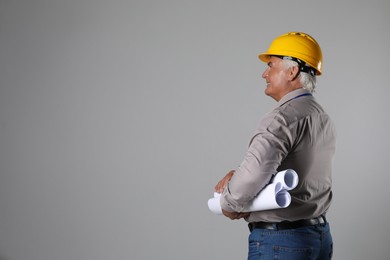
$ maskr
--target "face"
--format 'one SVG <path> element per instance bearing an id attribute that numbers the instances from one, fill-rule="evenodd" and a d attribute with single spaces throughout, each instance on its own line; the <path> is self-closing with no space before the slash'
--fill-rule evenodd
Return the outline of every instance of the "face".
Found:
<path id="1" fill-rule="evenodd" d="M 289 70 L 284 67 L 282 59 L 272 56 L 269 60 L 267 68 L 261 76 L 266 80 L 267 85 L 265 90 L 265 94 L 271 97 L 277 101 L 279 101 L 284 95 L 288 93 L 289 85 Z"/>

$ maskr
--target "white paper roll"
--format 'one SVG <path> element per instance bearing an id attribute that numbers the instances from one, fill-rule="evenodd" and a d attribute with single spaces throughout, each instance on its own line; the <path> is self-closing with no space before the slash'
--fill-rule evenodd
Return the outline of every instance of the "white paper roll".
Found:
<path id="1" fill-rule="evenodd" d="M 208 200 L 208 206 L 211 212 L 215 213 L 213 214 L 221 215 L 222 213 L 222 209 L 220 203 L 220 197 L 213 197 Z"/>
<path id="2" fill-rule="evenodd" d="M 286 169 L 288 170 L 281 171 L 277 173 L 271 182 L 278 182 L 282 183 L 283 187 L 282 189 L 288 190 L 292 190 L 293 189 L 297 186 L 298 182 L 298 177 L 297 173 L 294 170 L 290 169 Z"/>
<path id="3" fill-rule="evenodd" d="M 257 211 L 266 210 L 284 207 L 288 206 L 290 202 L 290 200 L 284 196 L 280 196 L 278 195 L 283 191 L 282 188 L 282 184 L 279 182 L 275 183 L 272 183 L 266 186 L 258 195 L 243 211 L 244 212 L 250 212 Z M 277 200 L 278 197 L 282 197 L 278 199 L 280 200 Z M 278 204 L 281 203 L 281 205 Z"/>

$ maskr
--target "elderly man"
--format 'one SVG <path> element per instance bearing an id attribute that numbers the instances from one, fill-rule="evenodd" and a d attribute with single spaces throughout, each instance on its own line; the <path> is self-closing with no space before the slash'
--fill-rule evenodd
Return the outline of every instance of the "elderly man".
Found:
<path id="1" fill-rule="evenodd" d="M 259 55 L 260 60 L 268 65 L 262 76 L 266 82 L 265 94 L 274 99 L 277 103 L 274 109 L 262 118 L 253 136 L 243 161 L 238 168 L 229 172 L 215 187 L 215 191 L 221 193 L 221 205 L 223 214 L 231 219 L 246 218 L 250 230 L 248 259 L 300 259 L 332 259 L 333 244 L 329 226 L 325 215 L 330 206 L 332 198 L 332 161 L 335 151 L 335 128 L 329 116 L 313 97 L 316 84 L 316 76 L 322 75 L 322 53 L 319 44 L 308 34 L 297 32 L 290 32 L 274 39 L 267 51 Z M 298 173 L 299 179 L 298 186 L 290 192 L 292 201 L 288 208 L 253 212 L 242 212 L 245 207 L 270 181 L 277 172 L 286 169 L 293 169 Z"/>

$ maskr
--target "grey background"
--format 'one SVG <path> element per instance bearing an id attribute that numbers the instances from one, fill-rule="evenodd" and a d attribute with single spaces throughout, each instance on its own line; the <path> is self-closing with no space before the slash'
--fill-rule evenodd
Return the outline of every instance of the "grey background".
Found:
<path id="1" fill-rule="evenodd" d="M 289 31 L 304 31 L 315 37 L 322 46 L 324 57 L 324 72 L 318 81 L 317 97 L 334 119 L 338 130 L 338 143 L 334 169 L 334 203 L 329 213 L 335 244 L 335 259 L 387 259 L 390 234 L 388 148 L 390 144 L 388 62 L 390 58 L 389 1 L 136 1 L 114 0 L 106 1 L 0 0 L 0 260 L 142 259 L 246 259 L 248 230 L 244 221 L 231 221 L 208 212 L 207 201 L 217 180 L 241 162 L 248 142 L 260 118 L 275 102 L 263 94 L 265 85 L 261 75 L 266 66 L 257 59 L 257 54 L 266 49 L 274 37 Z"/>

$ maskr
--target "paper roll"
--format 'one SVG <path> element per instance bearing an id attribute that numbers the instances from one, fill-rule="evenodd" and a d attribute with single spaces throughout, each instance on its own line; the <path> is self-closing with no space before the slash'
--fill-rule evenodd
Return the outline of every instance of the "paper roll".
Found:
<path id="1" fill-rule="evenodd" d="M 278 182 L 282 183 L 283 187 L 282 189 L 288 190 L 292 190 L 293 189 L 297 186 L 298 182 L 298 175 L 295 171 L 291 169 L 286 169 L 288 170 L 281 171 L 276 174 L 271 182 Z"/>
<path id="2" fill-rule="evenodd" d="M 282 190 L 282 184 L 279 182 L 275 183 L 272 183 L 266 186 L 258 195 L 242 212 L 249 212 L 265 210 L 280 208 L 287 207 L 291 201 L 291 197 L 285 195 L 288 194 L 289 196 L 288 191 Z"/>
<path id="3" fill-rule="evenodd" d="M 213 214 L 221 215 L 222 213 L 222 209 L 220 203 L 220 197 L 213 197 L 208 200 L 208 206 L 211 212 L 215 213 Z"/>

